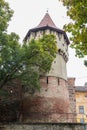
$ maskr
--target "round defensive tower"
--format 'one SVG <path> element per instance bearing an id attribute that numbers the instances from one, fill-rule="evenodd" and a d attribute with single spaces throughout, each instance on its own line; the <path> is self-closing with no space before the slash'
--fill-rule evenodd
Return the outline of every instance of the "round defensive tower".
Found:
<path id="1" fill-rule="evenodd" d="M 68 60 L 68 49 L 69 41 L 67 36 L 65 32 L 56 27 L 56 26 L 48 13 L 48 11 L 43 18 L 38 26 L 34 28 L 29 30 L 24 40 L 27 42 L 33 38 L 37 39 L 43 35 L 44 33 L 49 34 L 53 34 L 56 36 L 57 42 L 58 52 L 55 59 L 52 64 L 51 70 L 50 71 L 47 75 L 43 75 L 40 79 L 41 85 L 41 91 L 39 92 L 35 92 L 33 96 L 28 93 L 28 92 L 24 94 L 23 105 L 23 121 L 26 122 L 70 122 L 70 116 L 69 95 L 68 89 L 66 84 L 67 80 L 67 75 L 66 64 Z"/>

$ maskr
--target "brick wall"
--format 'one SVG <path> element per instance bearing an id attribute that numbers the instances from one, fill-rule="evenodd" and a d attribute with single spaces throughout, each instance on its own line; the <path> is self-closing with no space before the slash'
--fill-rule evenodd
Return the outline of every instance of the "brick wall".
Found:
<path id="1" fill-rule="evenodd" d="M 36 92 L 32 95 L 30 95 L 27 91 L 24 95 L 23 101 L 22 114 L 23 116 L 22 121 L 26 123 L 31 122 L 72 122 L 71 114 L 70 112 L 69 99 L 69 95 L 65 80 L 59 78 L 53 77 L 49 76 L 51 77 L 41 77 L 41 84 L 42 86 L 40 92 Z"/>
<path id="2" fill-rule="evenodd" d="M 21 113 L 20 120 L 24 122 L 59 122 L 75 122 L 75 112 L 76 114 L 75 105 L 75 92 L 74 83 L 75 79 L 72 78 L 72 79 L 69 78 L 68 82 L 60 78 L 54 77 L 48 76 L 50 77 L 41 77 L 40 81 L 42 86 L 40 92 L 36 91 L 33 95 L 28 92 L 24 93 L 22 103 L 22 107 L 20 113 Z M 11 100 L 15 99 L 17 100 L 21 99 L 21 85 L 19 81 L 17 79 L 16 82 L 16 86 L 12 88 L 11 86 L 7 86 L 7 88 L 11 93 L 10 101 Z"/>

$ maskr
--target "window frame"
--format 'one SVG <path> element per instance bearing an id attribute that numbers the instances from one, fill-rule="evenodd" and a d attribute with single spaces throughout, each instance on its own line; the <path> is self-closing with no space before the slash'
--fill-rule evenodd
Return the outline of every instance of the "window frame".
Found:
<path id="1" fill-rule="evenodd" d="M 80 114 L 84 114 L 84 106 L 79 106 L 79 112 Z"/>
<path id="2" fill-rule="evenodd" d="M 80 118 L 80 123 L 84 123 L 84 118 Z"/>

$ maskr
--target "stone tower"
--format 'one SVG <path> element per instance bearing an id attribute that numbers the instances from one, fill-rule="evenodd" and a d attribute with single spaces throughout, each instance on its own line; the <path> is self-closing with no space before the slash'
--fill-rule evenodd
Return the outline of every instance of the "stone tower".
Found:
<path id="1" fill-rule="evenodd" d="M 46 75 L 45 76 L 43 75 L 40 80 L 42 86 L 41 89 L 40 93 L 38 92 L 34 92 L 36 93 L 32 96 L 28 93 L 29 92 L 25 93 L 23 101 L 23 121 L 26 122 L 72 122 L 72 120 L 70 118 L 71 114 L 70 116 L 69 96 L 68 89 L 66 84 L 67 80 L 67 77 L 66 64 L 68 60 L 68 49 L 69 41 L 67 36 L 65 32 L 56 27 L 50 16 L 47 12 L 43 18 L 38 26 L 34 28 L 29 30 L 24 40 L 27 42 L 33 38 L 37 39 L 43 35 L 44 33 L 49 34 L 53 34 L 56 36 L 57 42 L 58 52 L 54 61 L 51 68 L 50 72 Z"/>

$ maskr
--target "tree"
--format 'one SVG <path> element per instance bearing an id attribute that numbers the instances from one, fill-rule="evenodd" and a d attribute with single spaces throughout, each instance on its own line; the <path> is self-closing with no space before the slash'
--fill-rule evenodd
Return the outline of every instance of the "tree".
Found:
<path id="1" fill-rule="evenodd" d="M 5 32 L 8 26 L 8 22 L 10 21 L 13 14 L 13 10 L 11 9 L 10 8 L 8 3 L 6 2 L 4 1 L 6 0 L 0 0 L 0 33 Z"/>
<path id="2" fill-rule="evenodd" d="M 56 39 L 54 35 L 44 35 L 40 38 L 37 40 L 32 39 L 28 44 L 23 44 L 22 46 L 19 42 L 19 36 L 16 34 L 15 33 L 7 34 L 7 30 L 9 19 L 10 21 L 13 13 L 13 12 L 10 8 L 8 4 L 8 3 L 3 0 L 1 0 L 0 3 L 0 91 L 3 90 L 1 91 L 5 90 L 3 89 L 5 85 L 12 84 L 15 79 L 19 79 L 22 83 L 23 85 L 28 87 L 29 88 L 38 88 L 40 87 L 39 80 L 41 73 L 45 73 L 49 71 L 52 63 L 56 55 L 57 50 L 56 45 Z M 4 92 L 3 94 L 5 94 Z"/>
<path id="3" fill-rule="evenodd" d="M 39 77 L 41 73 L 45 73 L 49 71 L 53 60 L 54 60 L 57 51 L 56 44 L 55 36 L 53 35 L 45 35 L 41 38 L 37 40 L 32 39 L 28 44 L 24 44 L 22 47 L 18 42 L 18 37 L 16 34 L 12 33 L 8 36 L 7 44 L 2 46 L 0 53 L 0 88 L 2 88 L 7 84 L 11 82 L 11 84 L 13 80 L 19 78 L 17 79 L 21 80 L 22 84 L 28 86 L 29 88 L 33 88 L 34 87 L 39 88 Z"/>
<path id="4" fill-rule="evenodd" d="M 22 73 L 21 77 L 24 85 L 28 86 L 29 88 L 33 89 L 33 87 L 40 88 L 40 86 L 39 79 L 42 74 L 45 74 L 50 71 L 51 65 L 53 61 L 56 56 L 57 50 L 56 43 L 56 39 L 54 35 L 46 34 L 44 35 L 40 38 L 37 40 L 32 39 L 28 44 L 24 44 L 23 47 L 25 55 L 24 58 L 24 64 L 22 69 Z"/>
<path id="5" fill-rule="evenodd" d="M 37 86 L 38 88 L 38 82 L 36 83 L 35 81 L 39 79 L 40 72 L 41 73 L 45 73 L 49 71 L 51 66 L 51 64 L 54 59 L 56 55 L 57 48 L 56 47 L 56 43 L 55 36 L 53 35 L 43 35 L 43 37 L 37 40 L 32 39 L 28 44 L 23 44 L 25 45 L 21 46 L 20 45 L 17 40 L 18 40 L 18 36 L 13 33 L 9 36 L 8 40 L 8 44 L 6 46 L 2 47 L 1 51 L 0 64 L 0 88 L 1 88 L 10 81 L 11 81 L 18 78 L 19 79 L 24 82 L 22 83 L 31 86 Z"/>
<path id="6" fill-rule="evenodd" d="M 81 57 L 83 57 L 87 55 L 87 0 L 60 0 L 58 1 L 62 1 L 63 5 L 67 7 L 67 16 L 69 16 L 72 21 L 73 22 L 71 22 L 68 24 L 64 26 L 65 30 L 71 33 L 71 37 L 70 39 L 72 42 L 71 47 L 74 48 L 75 48 L 76 52 L 76 56 Z"/>

